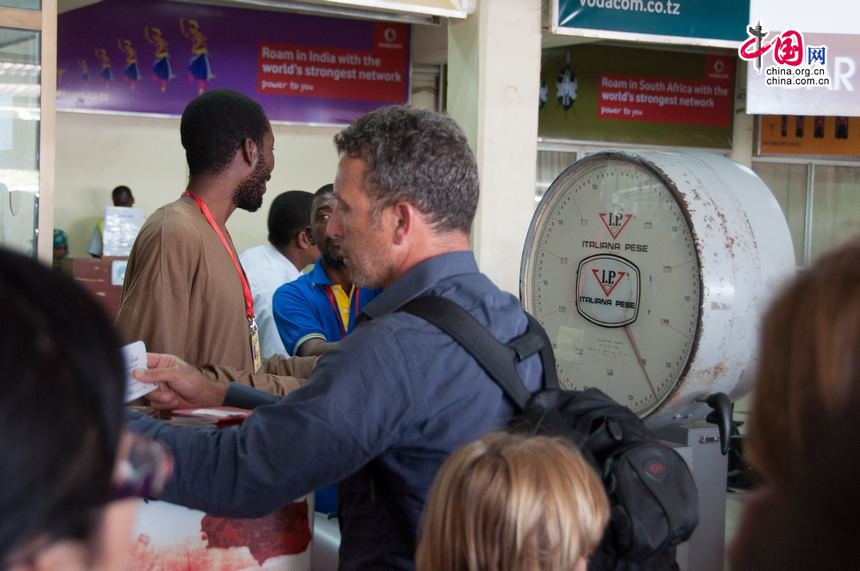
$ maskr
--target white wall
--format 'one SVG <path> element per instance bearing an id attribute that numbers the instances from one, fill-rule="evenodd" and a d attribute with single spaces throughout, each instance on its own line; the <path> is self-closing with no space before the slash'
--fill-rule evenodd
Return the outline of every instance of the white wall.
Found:
<path id="1" fill-rule="evenodd" d="M 760 19 L 764 29 L 775 30 L 796 29 L 805 33 L 857 34 L 857 22 L 860 17 L 860 6 L 857 2 L 842 0 L 817 0 L 813 3 L 796 0 L 750 0 L 750 20 L 753 24 Z"/>
<path id="2" fill-rule="evenodd" d="M 184 152 L 180 143 L 178 118 L 160 118 L 70 113 L 57 113 L 56 192 L 54 203 L 55 226 L 68 232 L 72 257 L 87 257 L 86 248 L 94 225 L 110 201 L 110 191 L 119 184 L 126 184 L 132 189 L 139 207 L 148 215 L 161 205 L 176 199 L 185 188 L 187 177 Z M 333 181 L 338 159 L 331 139 L 339 128 L 300 126 L 274 125 L 276 166 L 270 181 L 262 208 L 256 213 L 237 211 L 227 223 L 238 251 L 266 241 L 266 219 L 271 200 L 281 192 L 294 189 L 314 191 L 323 184 Z"/>
<path id="3" fill-rule="evenodd" d="M 501 289 L 517 295 L 519 288 L 520 257 L 534 208 L 534 199 L 538 121 L 536 101 L 540 77 L 541 5 L 540 0 L 519 0 L 515 2 L 482 3 L 466 21 L 450 21 L 449 26 L 449 61 L 448 108 L 450 115 L 462 125 L 476 154 L 481 184 L 481 196 L 472 232 L 472 243 L 479 266 Z"/>
<path id="4" fill-rule="evenodd" d="M 439 65 L 446 64 L 448 60 L 448 23 L 444 21 L 439 25 L 414 25 L 412 28 L 412 60 L 413 64 L 422 65 Z"/>

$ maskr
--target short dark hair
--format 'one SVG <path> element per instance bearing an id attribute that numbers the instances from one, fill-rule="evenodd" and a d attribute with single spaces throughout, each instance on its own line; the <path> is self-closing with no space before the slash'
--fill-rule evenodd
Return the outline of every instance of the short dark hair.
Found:
<path id="1" fill-rule="evenodd" d="M 119 185 L 113 189 L 111 195 L 113 204 L 116 205 L 125 199 L 130 199 L 133 204 L 134 198 L 131 189 L 127 186 L 123 185 Z"/>
<path id="2" fill-rule="evenodd" d="M 281 248 L 289 243 L 295 236 L 309 225 L 311 208 L 313 203 L 314 195 L 305 191 L 294 190 L 282 193 L 275 198 L 270 207 L 268 218 L 268 241 L 277 248 Z"/>
<path id="3" fill-rule="evenodd" d="M 476 212 L 479 194 L 479 180 L 476 162 L 465 135 L 461 128 L 450 118 L 434 112 L 402 106 L 389 106 L 367 113 L 335 136 L 334 141 L 339 154 L 364 160 L 366 164 L 365 182 L 376 213 L 381 208 L 400 200 L 407 200 L 426 216 L 438 231 L 459 230 L 469 233 Z"/>
<path id="4" fill-rule="evenodd" d="M 327 194 L 333 193 L 333 185 L 331 182 L 320 187 L 314 194 L 315 197 L 318 197 Z"/>
<path id="5" fill-rule="evenodd" d="M 190 176 L 202 174 L 218 174 L 224 171 L 245 139 L 251 139 L 261 148 L 264 135 L 271 127 L 263 109 L 259 103 L 239 92 L 227 89 L 217 89 L 206 92 L 192 100 L 183 111 L 180 128 L 182 145 L 185 150 Z"/>
<path id="6" fill-rule="evenodd" d="M 0 314 L 7 325 L 0 329 L 0 370 L 4 371 L 0 388 L 0 449 L 6 461 L 0 462 L 0 505 L 4 506 L 0 524 L 0 568 L 6 568 L 14 557 L 27 557 L 27 544 L 41 538 L 48 544 L 61 540 L 88 541 L 95 531 L 108 496 L 123 424 L 124 366 L 113 325 L 96 301 L 64 274 L 45 268 L 28 258 L 0 249 Z"/>

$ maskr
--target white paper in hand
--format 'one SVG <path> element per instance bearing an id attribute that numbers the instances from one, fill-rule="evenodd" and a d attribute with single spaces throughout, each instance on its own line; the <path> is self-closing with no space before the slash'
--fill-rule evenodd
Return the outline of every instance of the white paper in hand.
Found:
<path id="1" fill-rule="evenodd" d="M 127 345 L 122 348 L 126 369 L 126 387 L 125 402 L 127 403 L 143 396 L 155 390 L 158 385 L 139 382 L 132 377 L 132 371 L 135 369 L 147 369 L 147 361 L 145 344 L 141 340 Z"/>

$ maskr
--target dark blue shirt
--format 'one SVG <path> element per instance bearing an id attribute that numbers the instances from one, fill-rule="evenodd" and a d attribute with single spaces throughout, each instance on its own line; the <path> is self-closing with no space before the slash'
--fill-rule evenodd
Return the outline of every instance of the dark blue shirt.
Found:
<path id="1" fill-rule="evenodd" d="M 277 330 L 283 345 L 291 355 L 298 355 L 300 346 L 312 339 L 319 339 L 331 343 L 338 342 L 354 329 L 362 309 L 383 290 L 354 287 L 350 297 L 350 309 L 346 328 L 332 288 L 333 284 L 327 275 L 319 257 L 314 265 L 312 270 L 296 279 L 281 286 L 274 292 L 272 300 L 272 311 Z M 317 491 L 315 497 L 315 510 L 325 514 L 337 512 L 338 497 L 337 486 L 331 485 Z"/>
<path id="2" fill-rule="evenodd" d="M 451 452 L 488 432 L 503 427 L 513 414 L 512 406 L 478 364 L 454 340 L 423 319 L 395 310 L 417 296 L 435 295 L 447 297 L 471 313 L 503 343 L 523 333 L 528 323 L 517 298 L 498 289 L 477 267 L 472 252 L 456 252 L 438 256 L 417 264 L 363 310 L 371 319 L 362 323 L 331 352 L 321 358 L 308 384 L 274 404 L 260 407 L 238 428 L 212 430 L 175 427 L 145 418 L 134 419 L 132 427 L 169 444 L 176 457 L 176 471 L 163 499 L 216 514 L 243 517 L 257 517 L 322 486 L 341 480 L 340 521 L 342 531 L 340 569 L 412 569 L 414 544 L 425 499 L 439 467 Z M 540 385 L 541 367 L 537 354 L 519 364 L 521 377 L 533 392 Z"/>

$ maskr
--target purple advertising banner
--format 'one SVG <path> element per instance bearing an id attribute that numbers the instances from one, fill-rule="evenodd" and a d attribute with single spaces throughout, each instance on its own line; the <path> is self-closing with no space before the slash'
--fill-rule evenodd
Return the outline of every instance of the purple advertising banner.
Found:
<path id="1" fill-rule="evenodd" d="M 409 95 L 410 30 L 409 25 L 322 17 L 155 0 L 107 0 L 59 15 L 57 110 L 180 115 L 189 101 L 207 89 L 232 88 L 259 100 L 271 120 L 310 123 L 347 124 L 361 114 L 384 105 L 406 103 Z"/>

